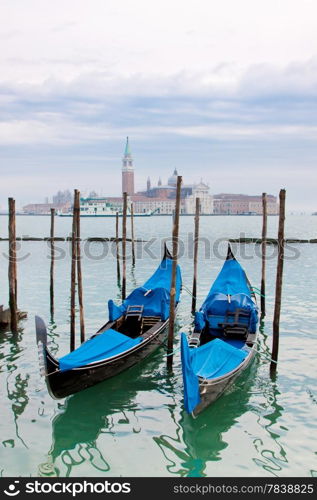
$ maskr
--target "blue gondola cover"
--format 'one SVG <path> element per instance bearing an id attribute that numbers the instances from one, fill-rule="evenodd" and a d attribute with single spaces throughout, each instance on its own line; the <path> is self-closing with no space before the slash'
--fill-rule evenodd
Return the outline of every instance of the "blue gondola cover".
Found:
<path id="1" fill-rule="evenodd" d="M 202 329 L 202 325 L 207 323 L 211 329 L 218 329 L 220 324 L 226 321 L 226 314 L 229 312 L 234 313 L 238 308 L 250 314 L 249 318 L 244 320 L 247 322 L 249 331 L 252 333 L 256 331 L 258 319 L 258 310 L 256 305 L 252 299 L 251 292 L 246 276 L 245 272 L 237 260 L 233 259 L 226 260 L 218 276 L 212 286 L 200 310 L 195 323 Z"/>
<path id="2" fill-rule="evenodd" d="M 184 405 L 187 412 L 191 413 L 199 403 L 201 401 L 199 387 L 199 381 L 197 375 L 194 373 L 192 365 L 192 352 L 196 349 L 190 349 L 188 345 L 187 338 L 184 332 L 181 335 L 181 350 L 182 368 L 184 391 Z"/>
<path id="3" fill-rule="evenodd" d="M 197 377 L 198 376 L 207 379 L 212 379 L 220 377 L 230 372 L 236 368 L 241 364 L 248 354 L 248 351 L 236 348 L 224 341 L 217 338 L 199 347 L 191 350 L 192 357 L 191 358 L 192 368 Z"/>
<path id="4" fill-rule="evenodd" d="M 118 306 L 110 299 L 108 303 L 109 315 L 109 320 L 113 321 L 117 319 L 125 313 L 129 305 L 144 305 L 143 316 L 157 316 L 164 320 L 168 319 L 169 311 L 170 288 L 172 272 L 172 260 L 168 258 L 164 258 L 154 274 L 146 281 L 142 287 L 137 288 L 131 292 L 122 305 Z M 177 265 L 176 286 L 176 303 L 180 302 L 179 301 L 182 283 L 180 267 Z"/>
<path id="5" fill-rule="evenodd" d="M 90 363 L 106 359 L 126 351 L 139 344 L 143 340 L 141 337 L 133 339 L 121 333 L 111 329 L 107 329 L 104 333 L 99 334 L 83 343 L 80 347 L 59 359 L 59 366 L 61 371 L 71 370 L 71 369 L 80 367 Z"/>
<path id="6" fill-rule="evenodd" d="M 184 405 L 187 412 L 191 413 L 200 402 L 199 385 L 199 377 L 210 380 L 220 377 L 230 372 L 238 367 L 248 355 L 248 351 L 236 348 L 224 341 L 217 338 L 197 348 L 189 348 L 186 335 L 182 332 L 181 345 L 182 368 L 184 389 Z"/>

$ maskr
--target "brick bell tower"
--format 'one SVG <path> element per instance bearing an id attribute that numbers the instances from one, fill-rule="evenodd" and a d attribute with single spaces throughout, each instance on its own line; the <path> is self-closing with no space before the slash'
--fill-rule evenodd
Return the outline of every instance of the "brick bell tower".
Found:
<path id="1" fill-rule="evenodd" d="M 129 139 L 127 136 L 125 149 L 124 156 L 122 160 L 122 193 L 127 192 L 128 195 L 134 195 L 134 175 L 133 160 L 130 149 L 129 143 Z"/>

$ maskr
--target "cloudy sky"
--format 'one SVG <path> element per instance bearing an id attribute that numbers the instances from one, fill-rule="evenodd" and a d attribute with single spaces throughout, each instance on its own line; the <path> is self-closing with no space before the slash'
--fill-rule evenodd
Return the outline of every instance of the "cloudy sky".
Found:
<path id="1" fill-rule="evenodd" d="M 317 162 L 317 4 L 315 0 L 137 0 L 0 0 L 0 68 L 0 206 L 5 207 L 7 196 L 15 196 L 18 207 L 30 201 L 40 202 L 60 189 L 78 188 L 83 192 L 94 189 L 103 194 L 119 194 L 121 186 L 121 160 L 126 135 L 129 135 L 135 163 L 136 188 L 143 188 L 149 174 L 154 184 L 160 175 L 164 181 L 176 167 L 186 183 L 204 180 L 209 183 L 212 192 L 277 193 L 281 187 L 287 188 L 288 210 L 305 211 L 316 210 Z"/>

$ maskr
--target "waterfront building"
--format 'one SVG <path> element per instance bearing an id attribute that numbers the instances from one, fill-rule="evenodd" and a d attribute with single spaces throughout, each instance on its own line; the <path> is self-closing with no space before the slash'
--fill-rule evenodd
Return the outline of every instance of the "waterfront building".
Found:
<path id="1" fill-rule="evenodd" d="M 214 213 L 219 215 L 223 214 L 232 215 L 240 215 L 247 214 L 262 215 L 262 196 L 247 195 L 243 194 L 221 193 L 214 195 L 213 205 L 214 207 Z M 267 196 L 267 213 L 270 215 L 277 215 L 279 212 L 279 208 L 276 196 L 269 194 Z"/>
<path id="2" fill-rule="evenodd" d="M 135 212 L 139 213 L 154 212 L 158 214 L 172 214 L 175 209 L 175 197 L 173 198 L 148 197 L 142 195 L 136 195 L 130 198 L 133 203 L 135 208 Z M 185 213 L 184 203 L 184 199 L 181 202 L 181 213 Z"/>
<path id="3" fill-rule="evenodd" d="M 26 205 L 23 207 L 23 211 L 25 214 L 36 215 L 43 215 L 50 214 L 50 212 L 51 208 L 55 208 L 56 212 L 66 213 L 70 211 L 71 207 L 71 203 L 69 202 L 59 204 L 57 203 L 34 203 Z"/>

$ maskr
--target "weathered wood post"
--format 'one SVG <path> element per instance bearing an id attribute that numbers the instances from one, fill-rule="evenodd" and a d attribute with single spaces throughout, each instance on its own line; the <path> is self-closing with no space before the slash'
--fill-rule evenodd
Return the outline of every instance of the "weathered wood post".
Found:
<path id="1" fill-rule="evenodd" d="M 75 301 L 76 279 L 76 239 L 77 235 L 76 214 L 75 208 L 76 202 L 76 196 L 77 190 L 74 190 L 73 214 L 72 225 L 71 248 L 71 289 L 70 312 L 70 351 L 73 351 L 75 348 Z"/>
<path id="2" fill-rule="evenodd" d="M 134 231 L 134 206 L 132 201 L 131 204 L 131 241 L 132 259 L 132 265 L 135 266 L 135 250 Z"/>
<path id="3" fill-rule="evenodd" d="M 119 246 L 119 213 L 117 210 L 116 215 L 116 252 L 117 270 L 117 281 L 120 282 L 120 274 L 121 276 L 120 269 L 120 265 Z"/>
<path id="4" fill-rule="evenodd" d="M 54 271 L 55 249 L 54 244 L 55 222 L 55 208 L 51 208 L 50 231 L 50 255 L 51 259 L 50 264 L 50 309 L 51 319 L 53 319 L 54 313 Z"/>
<path id="5" fill-rule="evenodd" d="M 176 285 L 177 265 L 178 255 L 179 223 L 180 211 L 181 193 L 181 189 L 182 177 L 178 175 L 177 180 L 176 197 L 175 214 L 173 228 L 173 245 L 171 286 L 170 291 L 170 298 L 169 321 L 168 339 L 167 350 L 167 367 L 171 368 L 173 364 L 173 346 L 174 336 L 175 314 Z"/>
<path id="6" fill-rule="evenodd" d="M 267 194 L 263 192 L 262 197 L 262 241 L 261 245 L 262 253 L 262 265 L 261 288 L 261 316 L 264 317 L 266 313 L 265 306 L 265 298 L 266 288 L 265 284 L 266 276 L 266 258 L 267 240 L 266 242 L 267 236 Z"/>
<path id="7" fill-rule="evenodd" d="M 122 300 L 125 300 L 126 296 L 126 245 L 127 225 L 127 192 L 123 193 L 123 207 L 122 228 Z"/>
<path id="8" fill-rule="evenodd" d="M 82 344 L 85 340 L 85 328 L 84 317 L 83 294 L 82 276 L 81 259 L 81 251 L 80 228 L 80 193 L 78 190 L 76 193 L 75 211 L 76 213 L 76 249 L 77 271 L 78 293 L 78 298 L 80 318 L 80 340 Z"/>
<path id="9" fill-rule="evenodd" d="M 198 197 L 196 199 L 195 216 L 195 220 L 194 243 L 194 271 L 193 276 L 192 299 L 192 314 L 194 314 L 196 309 L 197 284 L 197 279 L 198 257 L 199 234 L 199 225 L 200 203 L 200 198 Z"/>
<path id="10" fill-rule="evenodd" d="M 277 269 L 276 279 L 275 298 L 275 302 L 273 324 L 273 332 L 272 355 L 272 359 L 270 367 L 271 373 L 275 373 L 277 366 L 279 343 L 279 327 L 281 307 L 282 287 L 284 256 L 284 234 L 285 212 L 285 201 L 286 193 L 285 189 L 281 189 L 279 196 L 279 216 L 278 239 L 278 246 Z"/>
<path id="11" fill-rule="evenodd" d="M 16 333 L 17 331 L 18 316 L 17 313 L 17 279 L 16 256 L 16 231 L 15 208 L 15 201 L 12 197 L 8 199 L 9 211 L 9 220 L 8 224 L 9 240 L 9 265 L 8 269 L 9 287 L 9 297 L 10 319 L 10 327 L 12 332 Z"/>

